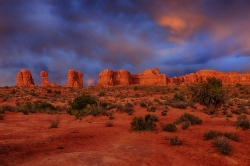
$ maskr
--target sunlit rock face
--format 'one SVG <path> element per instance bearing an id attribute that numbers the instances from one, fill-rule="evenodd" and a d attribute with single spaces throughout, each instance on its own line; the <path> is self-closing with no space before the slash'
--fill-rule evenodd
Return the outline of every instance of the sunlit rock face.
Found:
<path id="1" fill-rule="evenodd" d="M 67 87 L 83 87 L 83 74 L 80 72 L 78 72 L 74 70 L 69 70 L 68 73 L 68 80 L 66 86 Z"/>
<path id="2" fill-rule="evenodd" d="M 145 85 L 166 85 L 167 83 L 167 76 L 163 74 L 160 74 L 158 69 L 156 68 L 152 69 L 154 70 L 147 69 L 142 73 L 141 74 L 131 75 L 129 71 L 125 70 L 114 71 L 107 69 L 103 70 L 105 71 L 100 72 L 99 77 L 98 85 L 106 86 L 119 85 L 130 85 L 134 84 Z"/>
<path id="3" fill-rule="evenodd" d="M 32 75 L 30 71 L 25 69 L 20 69 L 22 70 L 18 72 L 16 82 L 16 86 L 34 86 L 34 81 L 32 77 Z"/>
<path id="4" fill-rule="evenodd" d="M 221 72 L 213 70 L 201 70 L 195 73 L 188 74 L 184 76 L 174 77 L 173 83 L 189 83 L 200 82 L 204 82 L 209 78 L 215 77 L 216 78 L 221 79 L 223 84 L 228 84 L 233 83 L 231 84 L 242 83 L 250 83 L 250 73 L 240 74 L 236 72 Z M 170 81 L 169 82 L 170 84 Z"/>

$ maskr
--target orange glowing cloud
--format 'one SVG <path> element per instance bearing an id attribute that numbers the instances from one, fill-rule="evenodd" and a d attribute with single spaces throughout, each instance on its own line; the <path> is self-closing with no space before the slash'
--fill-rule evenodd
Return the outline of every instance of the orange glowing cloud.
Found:
<path id="1" fill-rule="evenodd" d="M 86 81 L 86 82 L 88 86 L 94 85 L 95 81 L 96 80 L 91 78 Z"/>
<path id="2" fill-rule="evenodd" d="M 172 30 L 177 32 L 181 32 L 187 27 L 187 23 L 182 18 L 174 16 L 170 16 L 166 15 L 168 16 L 163 16 L 159 18 L 156 20 L 158 24 L 164 27 L 168 27 L 172 29 Z"/>

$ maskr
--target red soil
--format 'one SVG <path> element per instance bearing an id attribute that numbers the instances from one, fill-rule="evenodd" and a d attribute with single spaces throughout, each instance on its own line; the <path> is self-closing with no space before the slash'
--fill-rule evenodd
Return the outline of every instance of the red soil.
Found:
<path id="1" fill-rule="evenodd" d="M 204 165 L 249 165 L 250 161 L 249 152 L 250 154 L 250 145 L 249 132 L 233 126 L 236 120 L 236 115 L 229 119 L 224 115 L 212 116 L 202 113 L 199 108 L 195 110 L 189 109 L 183 110 L 170 108 L 166 116 L 161 116 L 160 110 L 155 112 L 159 119 L 156 132 L 130 132 L 130 122 L 134 116 L 143 116 L 148 113 L 146 109 L 135 105 L 135 113 L 131 116 L 124 113 L 114 113 L 115 119 L 111 121 L 105 116 L 99 116 L 95 117 L 91 116 L 82 119 L 82 121 L 76 120 L 74 116 L 66 114 L 54 115 L 40 113 L 25 115 L 22 113 L 17 113 L 5 112 L 5 120 L 0 120 L 0 165 L 20 165 L 24 166 L 29 165 L 43 166 L 58 165 L 98 165 L 115 166 L 120 165 L 124 166 L 139 165 Z M 226 156 L 222 154 L 213 146 L 212 141 L 204 141 L 203 134 L 212 129 L 222 131 L 237 132 L 240 137 L 240 142 L 229 141 L 234 146 L 232 155 Z M 182 130 L 179 125 L 177 131 L 173 133 L 161 131 L 160 123 L 171 123 L 185 112 L 189 112 L 200 117 L 204 122 L 200 125 L 191 126 L 186 130 Z M 177 146 L 171 146 L 169 142 L 168 137 L 177 136 L 183 140 L 183 145 Z M 50 120 L 57 118 L 59 115 L 60 121 L 58 128 L 49 129 L 50 125 Z M 114 123 L 114 127 L 105 127 L 105 123 L 110 121 Z M 63 149 L 58 148 L 62 145 Z"/>

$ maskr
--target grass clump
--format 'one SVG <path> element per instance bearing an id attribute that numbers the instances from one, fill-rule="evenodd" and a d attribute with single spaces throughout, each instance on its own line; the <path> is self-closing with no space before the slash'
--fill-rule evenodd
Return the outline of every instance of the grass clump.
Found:
<path id="1" fill-rule="evenodd" d="M 172 137 L 168 140 L 170 141 L 170 145 L 174 146 L 175 145 L 182 145 L 183 143 L 184 142 L 177 137 L 179 136 L 174 136 L 176 137 Z"/>
<path id="2" fill-rule="evenodd" d="M 228 138 L 227 138 L 223 136 L 221 137 L 216 138 L 213 142 L 214 146 L 223 154 L 225 155 L 229 155 L 231 153 L 232 149 L 232 147 L 229 143 Z"/>

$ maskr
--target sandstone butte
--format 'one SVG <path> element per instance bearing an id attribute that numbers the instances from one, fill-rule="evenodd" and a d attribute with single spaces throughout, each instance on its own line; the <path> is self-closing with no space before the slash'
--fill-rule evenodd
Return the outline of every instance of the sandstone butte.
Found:
<path id="1" fill-rule="evenodd" d="M 114 71 L 107 69 L 103 70 L 105 71 L 100 72 L 99 77 L 98 85 L 104 86 L 121 85 L 131 85 L 135 84 L 146 85 L 166 85 L 168 79 L 166 75 L 162 74 L 160 74 L 158 69 L 156 68 L 152 69 L 154 70 L 146 69 L 143 73 L 139 74 L 131 75 L 131 73 L 129 71 L 125 70 Z"/>
<path id="2" fill-rule="evenodd" d="M 20 69 L 22 70 L 18 72 L 16 82 L 16 86 L 20 87 L 21 86 L 34 86 L 34 81 L 32 77 L 32 75 L 30 71 L 25 69 Z"/>
<path id="3" fill-rule="evenodd" d="M 228 84 L 233 83 L 231 84 L 242 83 L 250 83 L 250 73 L 240 74 L 236 72 L 221 72 L 213 70 L 201 70 L 195 73 L 191 73 L 186 75 L 177 77 L 169 78 L 164 74 L 160 74 L 158 69 L 156 68 L 155 68 L 151 70 L 150 69 L 146 69 L 143 73 L 139 74 L 133 74 L 135 75 L 130 74 L 130 72 L 126 70 L 112 71 L 113 70 L 105 69 L 104 71 L 100 72 L 99 77 L 98 85 L 104 86 L 121 85 L 131 85 L 135 84 L 142 85 L 157 85 L 178 84 L 205 82 L 207 79 L 213 77 L 221 79 L 223 84 Z"/>
<path id="4" fill-rule="evenodd" d="M 48 73 L 44 71 L 42 71 L 41 70 L 40 75 L 42 78 L 41 86 L 46 87 L 56 87 L 59 86 L 54 83 L 50 83 L 47 77 L 48 77 Z"/>
<path id="5" fill-rule="evenodd" d="M 68 80 L 66 86 L 67 87 L 83 87 L 83 74 L 80 72 L 78 72 L 74 70 L 69 70 L 68 73 Z"/>

